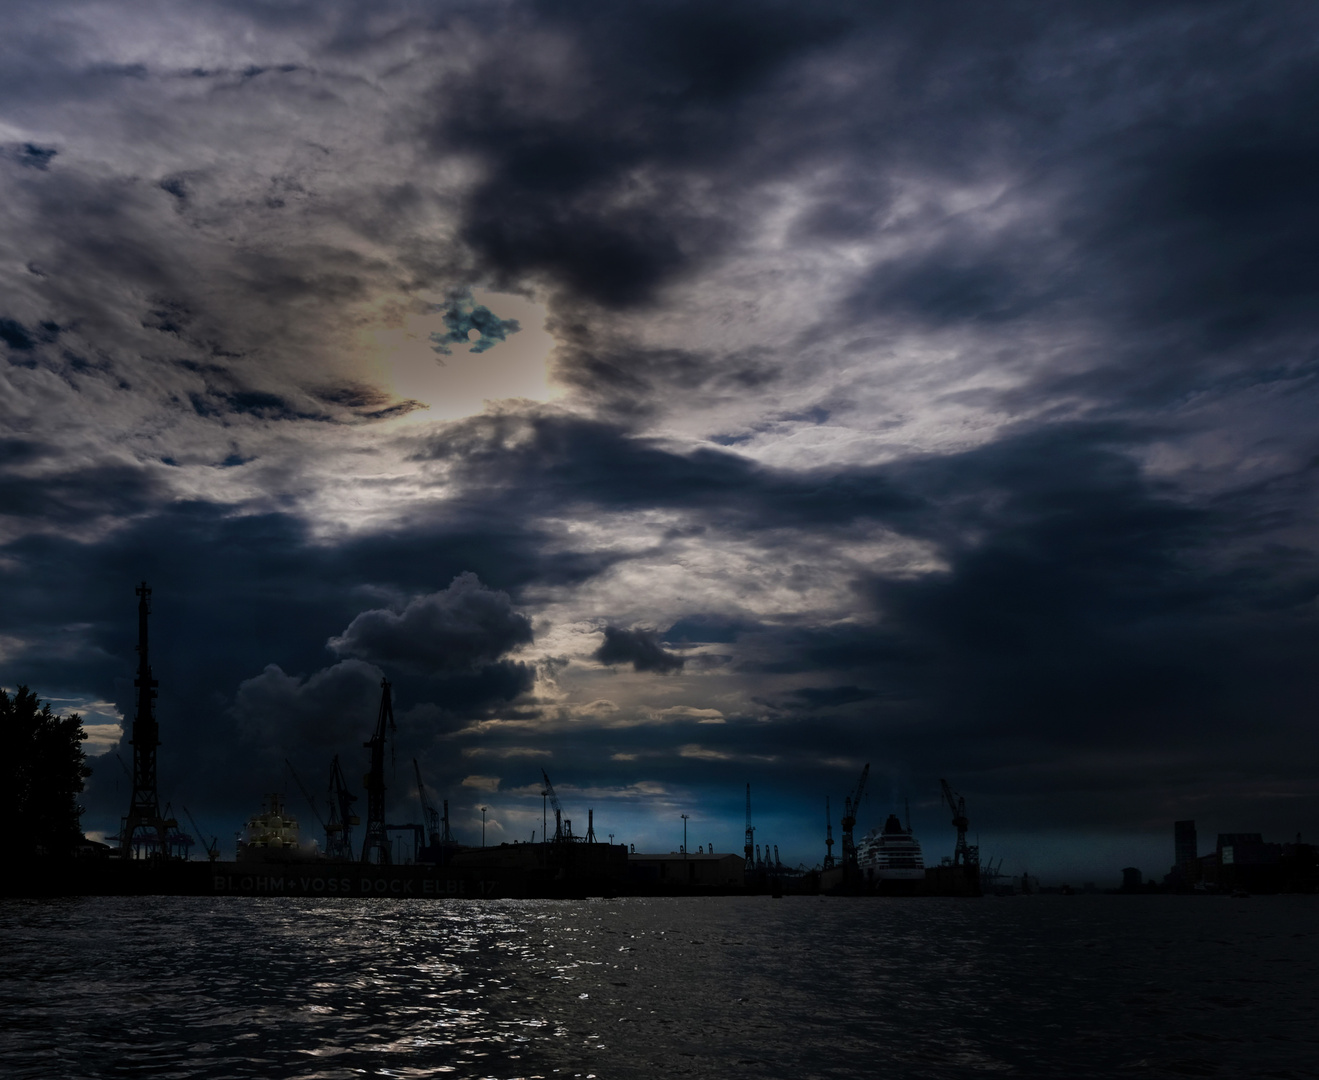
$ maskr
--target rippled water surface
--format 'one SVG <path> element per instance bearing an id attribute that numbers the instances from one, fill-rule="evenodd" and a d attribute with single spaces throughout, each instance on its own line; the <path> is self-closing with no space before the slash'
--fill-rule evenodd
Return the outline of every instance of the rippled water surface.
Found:
<path id="1" fill-rule="evenodd" d="M 167 898 L 0 901 L 0 1075 L 8 1077 L 669 1077 L 912 1077 L 1319 1076 L 1319 898 L 1083 897 L 963 900 L 783 898 L 466 902 Z"/>

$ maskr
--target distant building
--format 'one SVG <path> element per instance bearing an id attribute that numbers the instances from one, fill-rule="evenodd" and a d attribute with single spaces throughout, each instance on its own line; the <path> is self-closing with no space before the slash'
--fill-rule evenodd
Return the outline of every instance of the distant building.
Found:
<path id="1" fill-rule="evenodd" d="M 1193 821 L 1174 822 L 1176 864 L 1164 880 L 1164 887 L 1177 891 L 1214 892 L 1222 890 L 1241 890 L 1264 893 L 1291 892 L 1319 892 L 1319 848 L 1302 842 L 1299 833 L 1294 843 L 1270 843 L 1258 832 L 1218 833 L 1214 849 L 1205 855 L 1197 855 L 1195 826 Z M 1133 888 L 1124 880 L 1124 891 Z"/>
<path id="2" fill-rule="evenodd" d="M 1185 873 L 1198 858 L 1198 846 L 1196 826 L 1194 820 L 1186 820 L 1174 822 L 1175 846 L 1174 865 Z"/>
<path id="3" fill-rule="evenodd" d="M 1123 878 L 1122 891 L 1141 891 L 1143 887 L 1142 876 L 1141 872 L 1138 868 L 1132 867 L 1127 867 L 1122 870 Z"/>
<path id="4" fill-rule="evenodd" d="M 1216 849 L 1220 856 L 1220 863 L 1222 863 L 1222 851 L 1228 847 L 1238 848 L 1250 845 L 1263 845 L 1262 833 L 1218 833 Z"/>
<path id="5" fill-rule="evenodd" d="M 707 853 L 703 854 L 687 853 L 653 854 L 629 853 L 628 858 L 630 875 L 635 882 L 663 888 L 742 888 L 745 883 L 745 858 L 739 855 Z"/>

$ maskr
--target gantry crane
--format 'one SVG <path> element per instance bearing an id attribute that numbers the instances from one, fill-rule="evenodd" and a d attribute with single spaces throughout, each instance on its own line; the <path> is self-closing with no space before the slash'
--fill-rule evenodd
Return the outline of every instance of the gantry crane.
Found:
<path id="1" fill-rule="evenodd" d="M 392 862 L 390 843 L 385 816 L 384 750 L 388 732 L 396 730 L 393 714 L 390 683 L 382 678 L 381 686 L 382 694 L 375 730 L 370 740 L 362 745 L 371 750 L 370 769 L 364 779 L 368 797 L 368 810 L 366 830 L 360 862 L 387 864 Z"/>
<path id="2" fill-rule="evenodd" d="M 966 834 L 970 824 L 966 815 L 964 798 L 953 791 L 946 780 L 942 779 L 940 781 L 944 798 L 953 814 L 952 823 L 957 832 L 957 838 L 953 860 L 953 866 L 979 867 L 978 845 L 969 845 L 966 841 Z"/>
<path id="3" fill-rule="evenodd" d="M 829 798 L 826 794 L 826 855 L 823 864 L 823 869 L 828 870 L 833 868 L 835 864 L 832 848 L 834 844 L 834 840 L 832 834 L 832 829 Z"/>
<path id="4" fill-rule="evenodd" d="M 358 797 L 349 793 L 337 754 L 332 760 L 332 769 L 328 790 L 331 796 L 330 801 L 329 821 L 326 826 L 327 836 L 327 856 L 332 859 L 353 860 L 352 826 L 359 824 L 361 819 L 350 808 Z"/>
<path id="5" fill-rule="evenodd" d="M 867 782 L 870 765 L 867 762 L 862 771 L 858 782 L 853 792 L 845 797 L 845 809 L 841 820 L 842 832 L 842 855 L 844 870 L 849 873 L 858 871 L 856 850 L 853 835 L 856 819 Z"/>

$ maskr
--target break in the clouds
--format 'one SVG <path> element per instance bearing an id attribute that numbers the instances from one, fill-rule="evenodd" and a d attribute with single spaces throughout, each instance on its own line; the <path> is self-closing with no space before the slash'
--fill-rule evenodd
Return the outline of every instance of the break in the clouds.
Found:
<path id="1" fill-rule="evenodd" d="M 431 333 L 432 348 L 438 353 L 451 356 L 454 344 L 469 344 L 472 354 L 484 352 L 521 329 L 517 319 L 500 319 L 486 306 L 474 303 L 468 293 L 459 293 L 450 297 L 448 303 L 435 309 L 442 311 L 445 331 Z"/>
<path id="2" fill-rule="evenodd" d="M 415 756 L 461 830 L 481 798 L 509 837 L 538 828 L 540 767 L 622 838 L 671 850 L 664 823 L 688 812 L 720 847 L 738 848 L 748 780 L 762 832 L 796 862 L 821 858 L 823 797 L 839 801 L 868 760 L 874 777 L 864 828 L 909 796 L 918 833 L 934 853 L 951 844 L 936 781 L 946 775 L 965 796 L 983 847 L 1015 870 L 1049 871 L 1031 850 L 1076 852 L 1056 866 L 1101 877 L 1116 844 L 1149 874 L 1161 870 L 1172 819 L 1280 837 L 1317 828 L 1313 652 L 1319 637 L 1315 499 L 1315 328 L 1317 15 L 1300 4 L 795 5 L 351 3 L 284 8 L 235 3 L 62 5 L 8 4 L 0 73 L 0 680 L 56 700 L 132 707 L 133 583 L 153 584 L 164 777 L 226 836 L 290 759 L 308 777 L 361 750 L 384 677 L 394 683 L 401 756 Z M 87 792 L 88 828 L 111 831 L 124 811 L 118 765 L 102 756 Z"/>

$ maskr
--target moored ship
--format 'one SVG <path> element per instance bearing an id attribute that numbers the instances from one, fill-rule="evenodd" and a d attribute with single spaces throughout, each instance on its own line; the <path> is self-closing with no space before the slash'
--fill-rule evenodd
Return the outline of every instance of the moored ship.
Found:
<path id="1" fill-rule="evenodd" d="M 246 837 L 238 842 L 237 862 L 287 862 L 320 859 L 319 847 L 314 840 L 304 844 L 299 842 L 299 829 L 297 820 L 287 814 L 281 795 L 274 793 L 268 796 L 267 804 L 261 813 L 248 819 Z"/>
<path id="2" fill-rule="evenodd" d="M 909 826 L 904 826 L 896 814 L 890 814 L 882 827 L 874 829 L 857 845 L 857 865 L 867 881 L 877 883 L 924 882 L 926 874 L 921 847 Z"/>

